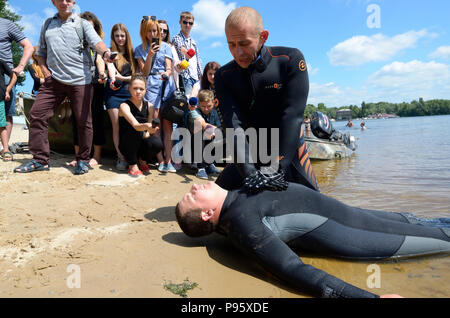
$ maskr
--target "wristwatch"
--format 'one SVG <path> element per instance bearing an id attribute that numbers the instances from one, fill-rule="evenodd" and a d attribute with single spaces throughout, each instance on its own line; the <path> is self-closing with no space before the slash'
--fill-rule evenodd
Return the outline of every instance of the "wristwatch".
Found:
<path id="1" fill-rule="evenodd" d="M 106 50 L 102 53 L 102 58 L 104 59 L 105 58 L 105 54 L 108 52 L 112 52 L 109 50 L 110 49 Z"/>

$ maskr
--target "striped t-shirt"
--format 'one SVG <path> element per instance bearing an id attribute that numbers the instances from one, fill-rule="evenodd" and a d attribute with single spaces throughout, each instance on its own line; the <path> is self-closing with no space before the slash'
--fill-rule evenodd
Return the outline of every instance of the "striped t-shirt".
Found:
<path id="1" fill-rule="evenodd" d="M 20 30 L 15 23 L 9 20 L 0 17 L 0 59 L 6 62 L 8 66 L 12 69 L 13 67 L 13 60 L 12 56 L 11 43 L 14 41 L 18 43 L 26 38 L 24 34 Z"/>

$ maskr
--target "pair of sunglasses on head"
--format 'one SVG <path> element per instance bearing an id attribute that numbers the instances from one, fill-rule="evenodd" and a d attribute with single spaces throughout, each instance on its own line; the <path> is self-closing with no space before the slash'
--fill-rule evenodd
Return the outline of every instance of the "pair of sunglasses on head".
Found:
<path id="1" fill-rule="evenodd" d="M 152 21 L 156 21 L 156 16 L 143 16 L 143 21 L 149 21 L 150 18 Z M 185 25 L 189 25 L 191 26 L 195 23 L 193 22 L 189 22 L 184 20 L 181 22 Z M 166 30 L 161 30 L 166 32 L 168 31 Z"/>

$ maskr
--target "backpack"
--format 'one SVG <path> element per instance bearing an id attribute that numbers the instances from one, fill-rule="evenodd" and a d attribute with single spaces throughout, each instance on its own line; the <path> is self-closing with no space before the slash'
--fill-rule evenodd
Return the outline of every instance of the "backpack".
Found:
<path id="1" fill-rule="evenodd" d="M 180 87 L 175 90 L 164 102 L 162 99 L 161 113 L 161 117 L 173 123 L 180 125 L 182 125 L 185 114 L 188 110 L 188 101 L 186 96 L 184 87 L 183 80 L 179 74 Z M 163 99 L 168 80 L 163 83 L 161 98 Z"/>
<path id="2" fill-rule="evenodd" d="M 84 31 L 82 24 L 82 22 L 83 18 L 81 18 L 76 20 L 75 25 L 75 29 L 80 41 L 80 44 L 78 50 L 81 55 L 85 50 L 89 48 L 89 44 L 85 38 Z M 41 44 L 42 48 L 46 49 L 45 33 L 47 30 L 53 18 L 54 17 L 51 17 L 45 20 L 42 31 L 42 35 L 43 41 L 41 41 Z M 91 52 L 89 51 L 85 53 L 90 56 L 89 62 L 90 60 L 90 67 L 92 75 L 94 78 L 95 72 L 95 54 L 91 54 Z"/>

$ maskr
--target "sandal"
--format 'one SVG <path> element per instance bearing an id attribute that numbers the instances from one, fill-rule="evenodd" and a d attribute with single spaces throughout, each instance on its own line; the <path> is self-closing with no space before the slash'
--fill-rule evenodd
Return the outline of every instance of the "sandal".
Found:
<path id="1" fill-rule="evenodd" d="M 2 158 L 4 162 L 9 162 L 14 160 L 13 157 L 13 156 L 12 152 L 8 151 L 2 153 Z"/>
<path id="2" fill-rule="evenodd" d="M 138 169 L 138 170 L 133 171 L 130 169 L 129 168 L 128 173 L 131 177 L 138 177 L 143 175 L 142 171 Z"/>
<path id="3" fill-rule="evenodd" d="M 16 173 L 28 173 L 36 171 L 48 171 L 50 170 L 50 166 L 48 165 L 43 165 L 34 160 L 32 160 L 27 163 L 21 165 L 13 170 Z"/>

